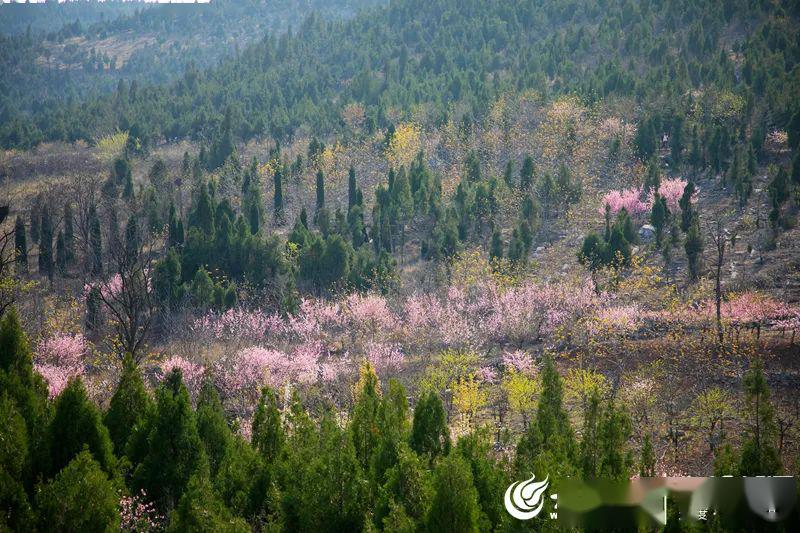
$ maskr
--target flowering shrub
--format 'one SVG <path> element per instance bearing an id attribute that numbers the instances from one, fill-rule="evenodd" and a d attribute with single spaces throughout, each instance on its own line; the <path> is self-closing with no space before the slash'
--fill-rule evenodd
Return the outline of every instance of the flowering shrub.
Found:
<path id="1" fill-rule="evenodd" d="M 120 515 L 120 529 L 123 531 L 146 532 L 151 531 L 162 531 L 166 523 L 166 517 L 159 514 L 152 502 L 149 502 L 145 492 L 143 489 L 140 493 L 133 496 L 122 496 L 119 503 Z"/>
<path id="2" fill-rule="evenodd" d="M 652 191 L 646 198 L 641 187 L 633 189 L 627 189 L 620 191 L 611 191 L 605 194 L 598 211 L 603 216 L 607 205 L 612 215 L 615 215 L 624 208 L 632 216 L 643 215 L 652 209 L 654 198 Z M 680 201 L 688 181 L 677 178 L 663 179 L 658 190 L 659 195 L 665 198 L 669 210 L 674 213 L 678 213 Z M 692 197 L 692 202 L 697 202 L 697 189 Z"/>
<path id="3" fill-rule="evenodd" d="M 66 386 L 70 379 L 84 375 L 84 360 L 87 350 L 85 339 L 82 334 L 59 334 L 43 340 L 37 346 L 34 363 L 34 367 L 48 383 L 49 394 L 51 398 L 57 396 Z"/>
<path id="4" fill-rule="evenodd" d="M 180 356 L 174 356 L 167 359 L 160 364 L 160 368 L 164 376 L 176 368 L 181 370 L 184 384 L 192 397 L 196 396 L 202 385 L 205 369 L 202 365 L 196 364 Z"/>

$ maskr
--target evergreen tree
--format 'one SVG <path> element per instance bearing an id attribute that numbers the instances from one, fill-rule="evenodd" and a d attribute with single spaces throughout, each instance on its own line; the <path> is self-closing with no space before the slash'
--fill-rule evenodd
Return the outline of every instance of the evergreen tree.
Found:
<path id="1" fill-rule="evenodd" d="M 214 220 L 214 210 L 209 192 L 207 183 L 203 182 L 200 188 L 200 192 L 197 198 L 196 203 L 189 217 L 189 228 L 196 227 L 200 229 L 207 236 L 213 235 L 215 225 Z"/>
<path id="2" fill-rule="evenodd" d="M 774 416 L 774 412 L 770 399 L 770 390 L 763 371 L 763 363 L 759 360 L 754 360 L 750 368 L 743 378 L 743 382 L 748 421 L 744 442 L 742 446 L 739 475 L 746 476 L 771 476 L 778 475 L 781 470 L 781 461 L 777 451 L 774 446 L 777 433 Z"/>
<path id="3" fill-rule="evenodd" d="M 16 407 L 14 402 L 4 391 L 0 396 L 0 432 L 0 486 L 0 529 L 10 531 L 23 531 L 36 521 L 23 485 L 30 462 L 29 445 L 29 438 L 26 424 Z"/>
<path id="4" fill-rule="evenodd" d="M 266 386 L 262 391 L 260 399 L 253 418 L 252 427 L 252 446 L 260 453 L 266 464 L 272 464 L 277 460 L 284 444 L 285 438 L 276 393 Z"/>
<path id="5" fill-rule="evenodd" d="M 520 188 L 525 191 L 529 190 L 533 185 L 535 177 L 535 169 L 534 162 L 531 156 L 529 155 L 525 157 L 520 173 Z"/>
<path id="6" fill-rule="evenodd" d="M 472 473 L 468 464 L 459 454 L 454 454 L 443 459 L 436 468 L 433 484 L 434 488 L 434 494 L 427 518 L 428 531 L 460 533 L 473 532 L 479 531 L 482 518 L 479 504 L 477 491 L 474 486 Z"/>
<path id="7" fill-rule="evenodd" d="M 90 214 L 90 233 L 89 237 L 90 271 L 93 276 L 101 276 L 103 271 L 102 250 L 102 239 L 99 218 L 96 209 L 92 208 Z"/>
<path id="8" fill-rule="evenodd" d="M 27 243 L 25 227 L 21 217 L 17 215 L 15 223 L 15 259 L 19 273 L 27 273 L 28 269 Z"/>
<path id="9" fill-rule="evenodd" d="M 38 244 L 40 240 L 41 219 L 42 215 L 42 201 L 41 196 L 38 196 L 32 205 L 30 212 L 30 238 L 32 243 Z"/>
<path id="10" fill-rule="evenodd" d="M 202 442 L 197 431 L 195 416 L 192 410 L 188 393 L 182 381 L 181 370 L 173 369 L 166 377 L 157 394 L 156 408 L 146 444 L 145 454 L 133 475 L 132 485 L 136 490 L 144 489 L 163 511 L 174 508 L 183 494 L 192 475 L 202 468 L 208 468 Z"/>
<path id="11" fill-rule="evenodd" d="M 791 174 L 792 183 L 793 183 L 795 187 L 800 187 L 800 150 L 797 150 L 795 156 L 793 160 Z"/>
<path id="12" fill-rule="evenodd" d="M 448 454 L 451 446 L 450 437 L 443 405 L 440 396 L 434 391 L 430 391 L 419 400 L 414 412 L 411 434 L 409 443 L 413 451 L 421 455 L 425 455 L 432 461 L 439 456 Z"/>
<path id="13" fill-rule="evenodd" d="M 50 461 L 50 475 L 54 474 L 63 468 L 86 447 L 100 466 L 110 476 L 116 467 L 116 460 L 113 454 L 113 447 L 108 430 L 102 423 L 100 412 L 94 404 L 87 396 L 82 380 L 74 378 L 56 399 L 55 411 L 47 431 L 47 438 Z"/>
<path id="14" fill-rule="evenodd" d="M 681 228 L 684 232 L 688 232 L 692 220 L 694 216 L 694 208 L 692 202 L 692 197 L 694 196 L 696 189 L 694 182 L 688 181 L 685 187 L 682 195 L 678 202 L 681 209 Z"/>
<path id="15" fill-rule="evenodd" d="M 656 459 L 650 436 L 649 434 L 645 434 L 641 450 L 639 469 L 640 476 L 645 477 L 653 477 L 655 474 Z"/>
<path id="16" fill-rule="evenodd" d="M 276 220 L 280 220 L 282 216 L 284 206 L 283 191 L 283 187 L 282 166 L 278 165 L 275 170 L 273 177 L 274 183 L 274 216 Z"/>
<path id="17" fill-rule="evenodd" d="M 481 171 L 480 160 L 476 151 L 471 149 L 465 160 L 465 176 L 468 183 L 476 183 L 481 181 Z"/>
<path id="18" fill-rule="evenodd" d="M 251 530 L 241 518 L 234 518 L 228 509 L 214 491 L 210 481 L 208 467 L 204 464 L 191 476 L 176 508 L 172 513 L 169 526 L 167 530 L 171 532 L 228 532 L 232 533 L 237 532 L 245 533 Z"/>
<path id="19" fill-rule="evenodd" d="M 357 203 L 358 195 L 358 190 L 355 170 L 352 165 L 349 170 L 348 183 L 348 211 L 352 210 Z"/>
<path id="20" fill-rule="evenodd" d="M 400 449 L 408 439 L 409 430 L 408 413 L 408 406 L 406 398 L 406 391 L 398 381 L 390 379 L 388 385 L 388 392 L 381 399 L 376 419 L 378 440 L 371 466 L 372 481 L 378 485 L 384 483 L 386 473 L 398 460 L 398 456 Z"/>
<path id="21" fill-rule="evenodd" d="M 67 267 L 67 261 L 65 240 L 63 231 L 60 231 L 56 240 L 56 265 L 60 274 L 63 275 L 65 274 Z"/>
<path id="22" fill-rule="evenodd" d="M 317 212 L 325 207 L 325 190 L 324 175 L 321 169 L 316 173 L 316 206 Z"/>
<path id="23" fill-rule="evenodd" d="M 177 212 L 173 203 L 171 201 L 170 205 L 168 225 L 168 247 L 171 248 L 182 245 L 184 239 L 182 222 L 178 219 Z"/>
<path id="24" fill-rule="evenodd" d="M 552 478 L 559 479 L 574 473 L 576 462 L 576 449 L 573 430 L 570 424 L 568 415 L 563 406 L 563 385 L 552 358 L 547 355 L 541 373 L 541 391 L 535 420 L 528 428 L 517 448 L 516 472 L 534 472 L 542 476 L 545 472 Z"/>
<path id="25" fill-rule="evenodd" d="M 655 229 L 657 246 L 660 247 L 662 241 L 664 228 L 668 219 L 669 211 L 664 197 L 656 193 L 653 204 L 650 217 L 650 221 Z"/>
<path id="26" fill-rule="evenodd" d="M 504 492 L 509 484 L 502 463 L 496 460 L 492 448 L 493 441 L 489 432 L 484 430 L 479 430 L 460 438 L 456 450 L 467 462 L 470 466 L 473 478 L 474 485 L 477 491 L 480 507 L 491 525 L 490 530 L 497 530 L 506 517 L 507 513 L 501 500 L 497 495 Z M 486 529 L 482 523 L 482 530 Z"/>
<path id="27" fill-rule="evenodd" d="M 604 411 L 598 430 L 598 440 L 600 455 L 600 460 L 598 472 L 600 476 L 606 479 L 627 480 L 629 476 L 629 470 L 633 463 L 631 455 L 625 450 L 626 444 L 632 434 L 632 427 L 630 419 L 624 411 L 615 407 L 613 399 L 611 400 Z"/>
<path id="28" fill-rule="evenodd" d="M 233 445 L 233 435 L 226 421 L 222 405 L 217 392 L 211 380 L 206 380 L 202 388 L 198 401 L 196 414 L 197 424 L 197 430 L 204 447 L 208 461 L 212 478 L 216 477 L 219 467 L 227 452 Z"/>
<path id="29" fill-rule="evenodd" d="M 499 260 L 503 258 L 503 243 L 501 234 L 499 230 L 495 230 L 492 235 L 492 237 L 489 254 L 490 259 L 495 260 Z"/>
<path id="30" fill-rule="evenodd" d="M 73 266 L 75 263 L 75 240 L 74 231 L 73 212 L 71 203 L 67 202 L 66 201 L 64 209 L 64 228 L 63 232 L 65 252 L 66 266 Z"/>
<path id="31" fill-rule="evenodd" d="M 701 258 L 704 245 L 697 216 L 695 215 L 691 220 L 684 245 L 685 251 L 687 256 L 690 276 L 690 280 L 696 280 L 699 275 Z"/>
<path id="32" fill-rule="evenodd" d="M 378 379 L 373 367 L 366 361 L 360 369 L 360 378 L 356 386 L 356 396 L 352 414 L 351 429 L 356 455 L 363 469 L 368 470 L 379 440 L 378 425 L 378 413 L 380 402 L 380 393 Z"/>
<path id="33" fill-rule="evenodd" d="M 118 530 L 120 518 L 118 508 L 119 500 L 117 484 L 108 475 L 88 451 L 84 450 L 79 453 L 57 474 L 53 480 L 46 484 L 36 496 L 36 501 L 41 529 L 48 531 L 70 531 L 101 532 Z"/>
<path id="34" fill-rule="evenodd" d="M 42 210 L 38 263 L 39 271 L 40 275 L 45 275 L 52 279 L 53 273 L 53 227 L 49 209 L 45 206 Z"/>
<path id="35" fill-rule="evenodd" d="M 136 425 L 142 424 L 147 413 L 151 412 L 153 407 L 152 402 L 145 388 L 140 371 L 130 355 L 126 354 L 123 360 L 123 368 L 119 383 L 110 401 L 109 408 L 104 419 L 105 426 L 108 428 L 111 440 L 118 456 L 125 454 L 128 441 Z"/>

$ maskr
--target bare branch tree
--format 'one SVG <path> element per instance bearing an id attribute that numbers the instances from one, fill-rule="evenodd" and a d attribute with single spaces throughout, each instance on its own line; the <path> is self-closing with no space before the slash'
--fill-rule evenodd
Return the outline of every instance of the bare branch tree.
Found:
<path id="1" fill-rule="evenodd" d="M 155 239 L 151 237 L 144 239 L 140 238 L 141 232 L 137 228 L 135 239 L 127 239 L 125 243 L 109 248 L 109 270 L 112 274 L 99 284 L 99 297 L 110 314 L 120 345 L 120 356 L 129 353 L 137 363 L 144 357 L 142 351 L 147 339 L 156 311 L 156 302 L 150 279 L 152 265 L 154 260 L 153 253 Z"/>
<path id="2" fill-rule="evenodd" d="M 724 332 L 721 318 L 722 284 L 721 278 L 727 244 L 729 238 L 729 233 L 726 227 L 727 217 L 722 214 L 717 214 L 710 219 L 707 223 L 707 230 L 715 247 L 716 255 L 714 263 L 715 289 L 715 306 L 716 320 L 717 340 L 718 348 L 722 346 L 724 339 Z"/>

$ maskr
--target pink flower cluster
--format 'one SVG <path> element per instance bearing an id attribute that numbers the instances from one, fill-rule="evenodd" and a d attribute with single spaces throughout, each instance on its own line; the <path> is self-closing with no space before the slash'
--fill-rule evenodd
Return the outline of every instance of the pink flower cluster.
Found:
<path id="1" fill-rule="evenodd" d="M 84 375 L 84 360 L 87 350 L 85 339 L 81 334 L 58 334 L 41 341 L 36 348 L 34 367 L 48 383 L 49 396 L 53 398 L 59 395 L 67 385 L 70 379 Z"/>
<path id="2" fill-rule="evenodd" d="M 132 496 L 122 496 L 119 503 L 120 517 L 120 529 L 123 531 L 133 531 L 137 532 L 158 531 L 162 530 L 166 524 L 166 517 L 159 514 L 153 503 L 147 501 L 146 493 L 143 489 L 139 494 Z"/>
<path id="3" fill-rule="evenodd" d="M 378 373 L 389 372 L 395 372 L 400 369 L 404 361 L 404 353 L 399 345 L 391 343 L 378 343 L 372 342 L 367 345 L 366 354 L 367 352 L 367 360 L 371 363 Z"/>
<path id="4" fill-rule="evenodd" d="M 616 215 L 623 208 L 632 216 L 643 215 L 652 209 L 654 198 L 652 192 L 645 197 L 642 187 L 615 191 L 611 191 L 604 195 L 599 212 L 603 216 L 607 205 L 612 215 Z M 679 178 L 663 179 L 658 190 L 659 195 L 665 198 L 669 210 L 675 214 L 679 211 L 679 201 L 688 182 Z M 697 190 L 691 200 L 696 203 L 697 197 Z"/>
<path id="5" fill-rule="evenodd" d="M 203 366 L 192 362 L 180 356 L 174 356 L 165 360 L 159 365 L 163 376 L 165 376 L 175 368 L 181 370 L 183 381 L 192 398 L 196 396 L 202 386 L 205 370 Z"/>
<path id="6" fill-rule="evenodd" d="M 506 369 L 527 374 L 532 374 L 535 370 L 535 363 L 530 354 L 520 350 L 513 351 L 507 351 L 502 354 L 502 359 L 503 365 Z"/>
<path id="7" fill-rule="evenodd" d="M 264 342 L 271 338 L 284 335 L 286 331 L 286 325 L 281 317 L 276 314 L 267 314 L 259 310 L 248 310 L 241 308 L 227 310 L 223 313 L 210 313 L 198 319 L 190 326 L 190 330 L 194 333 L 220 341 L 238 340 L 246 342 Z"/>

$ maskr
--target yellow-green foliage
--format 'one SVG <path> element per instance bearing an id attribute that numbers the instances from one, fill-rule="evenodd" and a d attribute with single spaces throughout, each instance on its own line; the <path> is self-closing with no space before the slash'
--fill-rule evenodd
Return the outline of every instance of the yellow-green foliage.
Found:
<path id="1" fill-rule="evenodd" d="M 110 162 L 121 154 L 127 144 L 129 132 L 118 132 L 105 136 L 97 140 L 96 145 L 98 158 L 105 162 Z"/>

